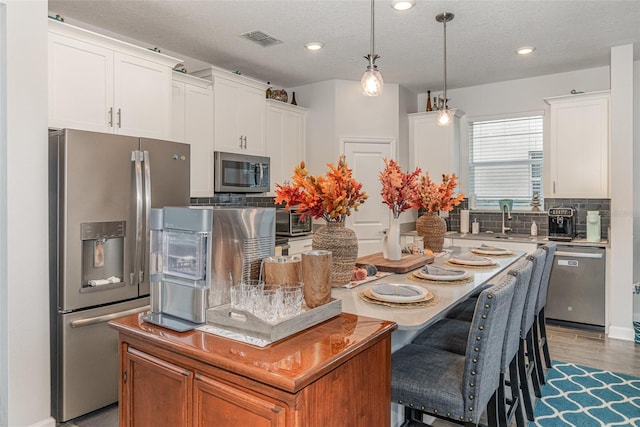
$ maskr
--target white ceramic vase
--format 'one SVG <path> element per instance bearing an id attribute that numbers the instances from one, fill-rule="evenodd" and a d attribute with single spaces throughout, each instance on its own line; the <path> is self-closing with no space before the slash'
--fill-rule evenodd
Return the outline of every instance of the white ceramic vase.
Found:
<path id="1" fill-rule="evenodd" d="M 389 229 L 387 234 L 385 243 L 386 247 L 386 251 L 383 251 L 386 259 L 393 261 L 397 261 L 401 260 L 402 256 L 402 250 L 400 240 L 400 227 L 399 218 L 394 218 L 391 220 Z"/>

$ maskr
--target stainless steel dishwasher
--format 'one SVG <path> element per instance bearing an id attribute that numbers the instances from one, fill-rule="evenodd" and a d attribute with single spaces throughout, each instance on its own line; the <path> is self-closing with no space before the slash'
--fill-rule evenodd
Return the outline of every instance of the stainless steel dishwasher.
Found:
<path id="1" fill-rule="evenodd" d="M 547 319 L 604 327 L 605 323 L 605 248 L 568 245 L 558 245 L 551 273 L 545 313 Z"/>

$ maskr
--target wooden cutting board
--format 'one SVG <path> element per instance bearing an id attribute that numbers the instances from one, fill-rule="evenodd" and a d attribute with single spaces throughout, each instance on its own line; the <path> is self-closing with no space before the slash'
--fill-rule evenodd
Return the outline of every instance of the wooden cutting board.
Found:
<path id="1" fill-rule="evenodd" d="M 402 254 L 402 259 L 398 261 L 392 261 L 384 258 L 382 253 L 376 253 L 361 257 L 356 260 L 356 265 L 359 267 L 369 264 L 375 265 L 379 271 L 397 273 L 403 273 L 411 271 L 430 263 L 434 261 L 434 255 Z"/>

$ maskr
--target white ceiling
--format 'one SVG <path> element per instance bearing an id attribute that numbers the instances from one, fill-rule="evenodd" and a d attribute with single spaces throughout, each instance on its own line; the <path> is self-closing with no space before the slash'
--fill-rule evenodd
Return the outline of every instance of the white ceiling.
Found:
<path id="1" fill-rule="evenodd" d="M 447 81 L 449 89 L 609 65 L 610 47 L 634 43 L 634 58 L 640 59 L 640 0 L 449 0 L 443 1 L 417 0 L 417 5 L 409 11 L 397 12 L 390 7 L 391 0 L 375 0 L 375 29 L 376 51 L 381 57 L 377 62 L 386 82 L 400 84 L 417 93 L 441 90 L 443 77 L 443 25 L 433 19 L 439 12 L 453 12 L 456 18 L 447 25 Z M 359 80 L 367 65 L 365 58 L 370 46 L 370 0 L 364 0 L 144 0 L 49 0 L 49 11 L 95 26 L 171 51 L 272 83 L 276 87 L 291 87 L 332 79 Z M 239 37 L 243 33 L 260 29 L 284 43 L 265 48 Z M 535 54 L 520 58 L 513 51 L 520 46 L 536 46 Z M 317 52 L 305 50 L 304 43 L 321 40 L 326 46 Z"/>

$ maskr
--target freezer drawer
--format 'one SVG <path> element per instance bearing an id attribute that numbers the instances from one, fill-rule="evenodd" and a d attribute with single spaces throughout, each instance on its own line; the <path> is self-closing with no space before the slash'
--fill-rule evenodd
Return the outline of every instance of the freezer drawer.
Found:
<path id="1" fill-rule="evenodd" d="M 58 314 L 52 337 L 52 384 L 52 414 L 58 422 L 64 422 L 118 401 L 118 341 L 117 332 L 108 326 L 108 321 L 137 312 L 149 310 L 149 297 L 103 307 L 66 314 Z"/>
<path id="2" fill-rule="evenodd" d="M 570 322 L 604 327 L 605 323 L 605 250 L 600 248 L 558 246 L 551 272 L 547 301 L 545 312 L 546 318 Z"/>

